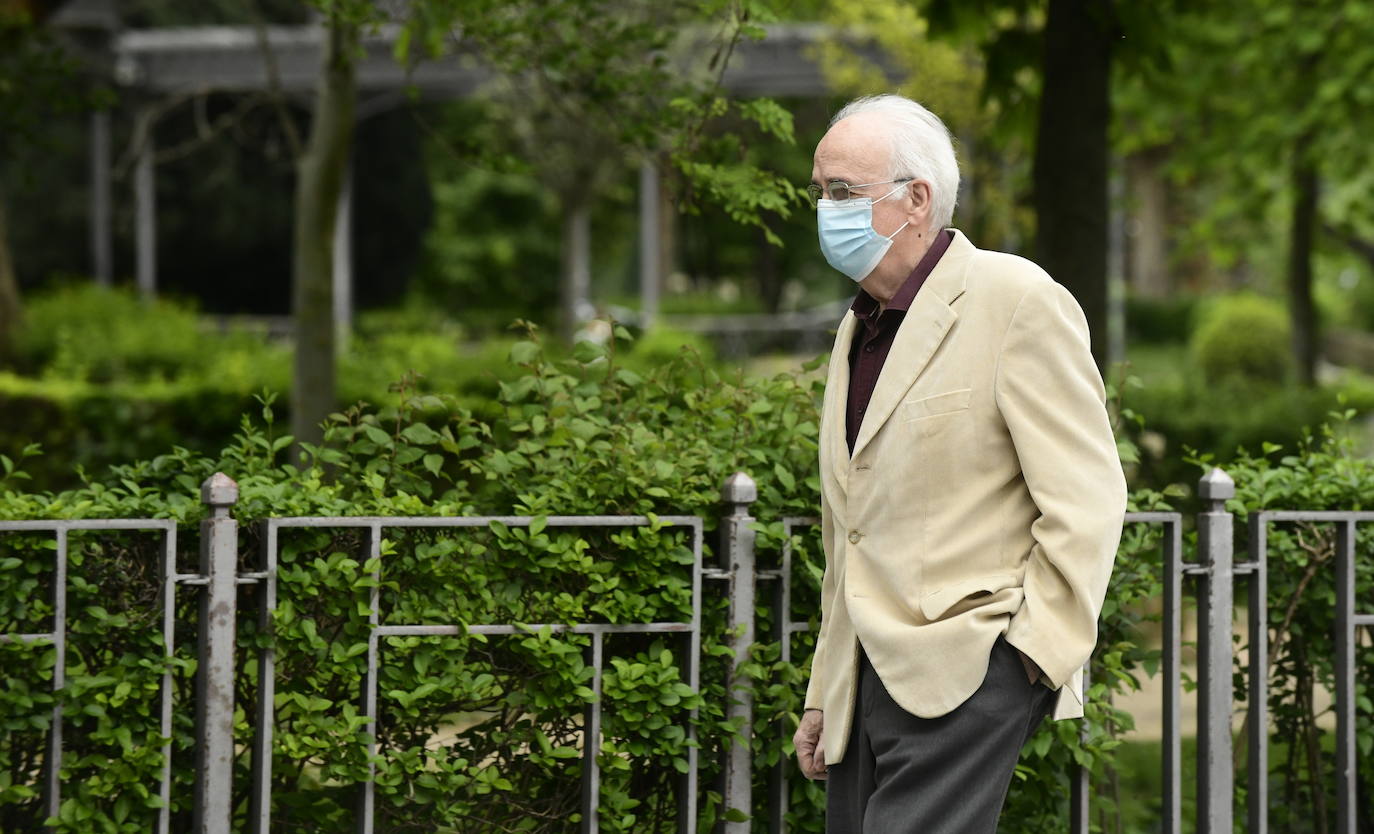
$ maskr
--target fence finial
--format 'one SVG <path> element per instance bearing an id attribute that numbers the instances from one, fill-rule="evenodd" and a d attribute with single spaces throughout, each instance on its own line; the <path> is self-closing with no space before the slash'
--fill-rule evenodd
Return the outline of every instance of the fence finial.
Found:
<path id="1" fill-rule="evenodd" d="M 1219 504 L 1235 496 L 1235 485 L 1233 479 L 1222 469 L 1214 467 L 1199 480 L 1199 496 L 1210 503 Z M 1222 509 L 1220 507 L 1213 507 L 1214 511 Z"/>
<path id="2" fill-rule="evenodd" d="M 227 515 L 229 509 L 237 502 L 239 489 L 237 483 L 222 472 L 216 472 L 203 482 L 201 488 L 201 498 L 202 502 L 212 508 L 212 514 L 216 517 L 223 517 Z"/>
<path id="3" fill-rule="evenodd" d="M 737 472 L 727 478 L 723 485 L 721 495 L 724 502 L 734 504 L 751 504 L 757 500 L 758 494 L 756 482 L 747 474 L 743 472 Z"/>

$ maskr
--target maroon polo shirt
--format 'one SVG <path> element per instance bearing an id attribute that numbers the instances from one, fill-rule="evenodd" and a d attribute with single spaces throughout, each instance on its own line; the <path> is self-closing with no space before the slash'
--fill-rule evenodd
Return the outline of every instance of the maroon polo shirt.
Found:
<path id="1" fill-rule="evenodd" d="M 847 402 L 846 431 L 848 445 L 851 455 L 869 402 L 898 330 L 919 290 L 951 243 L 954 234 L 950 229 L 937 235 L 930 248 L 880 314 L 878 301 L 861 288 L 851 306 L 858 322 L 850 350 L 850 382 Z"/>

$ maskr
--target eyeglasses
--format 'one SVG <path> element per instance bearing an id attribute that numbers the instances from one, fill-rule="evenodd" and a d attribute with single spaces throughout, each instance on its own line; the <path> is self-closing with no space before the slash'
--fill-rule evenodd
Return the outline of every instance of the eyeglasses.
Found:
<path id="1" fill-rule="evenodd" d="M 852 185 L 842 181 L 831 181 L 824 187 L 813 183 L 807 186 L 807 194 L 813 208 L 817 207 L 818 201 L 823 198 L 839 201 L 847 200 L 854 196 L 850 193 L 855 189 L 884 184 L 908 182 L 914 180 L 913 176 L 885 181 Z"/>

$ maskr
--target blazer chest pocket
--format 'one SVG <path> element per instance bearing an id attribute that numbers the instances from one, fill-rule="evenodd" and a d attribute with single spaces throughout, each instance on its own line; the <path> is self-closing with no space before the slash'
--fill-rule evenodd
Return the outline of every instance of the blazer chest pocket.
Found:
<path id="1" fill-rule="evenodd" d="M 969 407 L 972 388 L 964 388 L 905 401 L 902 405 L 904 422 L 913 422 L 928 418 L 964 411 Z"/>

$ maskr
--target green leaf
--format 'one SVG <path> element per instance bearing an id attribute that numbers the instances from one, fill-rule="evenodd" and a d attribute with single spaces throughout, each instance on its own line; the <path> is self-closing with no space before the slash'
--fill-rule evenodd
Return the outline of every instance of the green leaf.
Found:
<path id="1" fill-rule="evenodd" d="M 795 488 L 795 479 L 791 472 L 782 465 L 782 463 L 778 463 L 774 465 L 774 473 L 785 490 L 792 492 Z"/>
<path id="2" fill-rule="evenodd" d="M 605 358 L 607 353 L 606 348 L 593 342 L 584 340 L 579 342 L 574 346 L 573 357 L 576 361 L 586 364 Z"/>
<path id="3" fill-rule="evenodd" d="M 391 436 L 376 426 L 369 424 L 364 424 L 362 427 L 364 432 L 371 441 L 381 447 L 386 448 L 390 448 L 393 442 Z"/>
<path id="4" fill-rule="evenodd" d="M 539 355 L 540 349 L 538 344 L 532 341 L 521 341 L 513 345 L 510 349 L 509 354 L 509 358 L 512 363 L 518 365 L 525 365 L 535 361 Z"/>
<path id="5" fill-rule="evenodd" d="M 437 443 L 440 439 L 440 435 L 427 425 L 423 423 L 412 423 L 402 430 L 401 436 L 412 443 L 420 445 L 429 445 Z"/>

